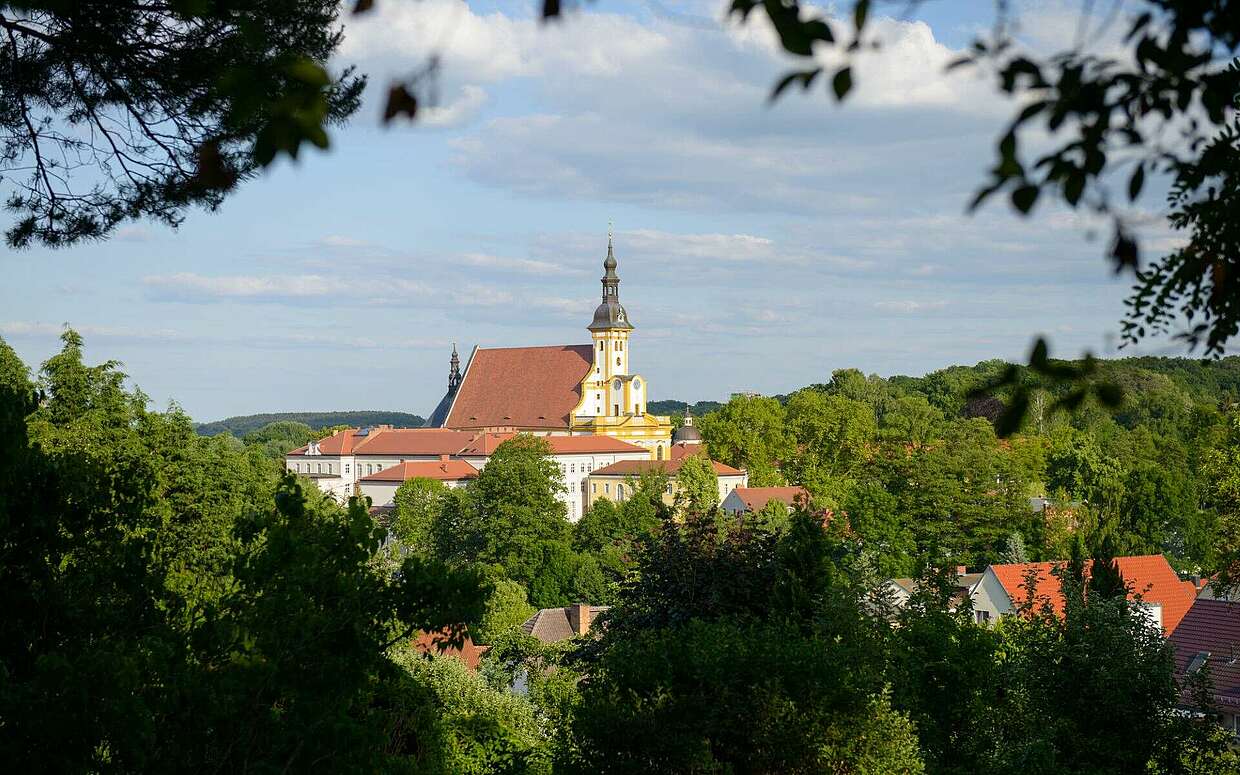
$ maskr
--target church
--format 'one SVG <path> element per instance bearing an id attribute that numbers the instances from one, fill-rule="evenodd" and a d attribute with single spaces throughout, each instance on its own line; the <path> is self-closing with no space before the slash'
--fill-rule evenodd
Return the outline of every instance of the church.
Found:
<path id="1" fill-rule="evenodd" d="M 631 339 L 635 328 L 619 299 L 619 279 L 613 237 L 609 232 L 602 284 L 602 298 L 588 327 L 592 341 L 587 344 L 495 348 L 475 346 L 462 373 L 455 345 L 451 356 L 447 391 L 426 423 L 427 427 L 490 433 L 525 432 L 544 436 L 575 435 L 607 436 L 647 449 L 652 460 L 671 459 L 672 425 L 669 417 L 650 414 L 646 409 L 651 385 L 632 369 Z"/>

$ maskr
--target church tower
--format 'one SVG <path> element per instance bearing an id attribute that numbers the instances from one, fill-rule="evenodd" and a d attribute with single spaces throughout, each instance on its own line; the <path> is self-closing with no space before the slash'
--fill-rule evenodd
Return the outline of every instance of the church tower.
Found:
<path id="1" fill-rule="evenodd" d="M 655 459 L 662 459 L 670 444 L 671 427 L 669 418 L 649 415 L 646 410 L 648 386 L 645 380 L 630 370 L 630 335 L 635 329 L 619 299 L 619 279 L 614 248 L 614 236 L 609 228 L 607 254 L 603 263 L 602 298 L 588 327 L 592 338 L 593 366 L 581 384 L 581 401 L 574 413 L 573 432 L 614 436 L 650 448 Z"/>
<path id="2" fill-rule="evenodd" d="M 598 386 L 596 390 L 594 414 L 601 416 L 619 416 L 630 411 L 640 412 L 631 386 L 632 378 L 629 372 L 629 337 L 634 328 L 619 300 L 619 278 L 616 272 L 617 263 L 614 252 L 614 239 L 609 230 L 607 254 L 604 263 L 602 301 L 595 311 L 592 322 L 587 328 L 591 332 L 594 355 L 593 377 Z"/>

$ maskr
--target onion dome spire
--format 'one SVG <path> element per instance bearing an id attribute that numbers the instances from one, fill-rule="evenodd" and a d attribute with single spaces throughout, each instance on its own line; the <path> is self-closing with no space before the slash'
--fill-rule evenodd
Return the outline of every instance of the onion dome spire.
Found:
<path id="1" fill-rule="evenodd" d="M 612 229 L 609 223 L 607 254 L 603 264 L 605 270 L 601 282 L 603 287 L 602 302 L 596 310 L 593 320 L 588 329 L 592 331 L 611 329 L 633 329 L 626 312 L 619 301 L 619 287 L 620 279 L 616 273 L 617 263 L 614 251 L 614 238 Z"/>
<path id="2" fill-rule="evenodd" d="M 450 360 L 450 372 L 448 382 L 448 388 L 449 392 L 453 392 L 459 387 L 461 380 L 459 356 L 457 350 L 456 344 L 454 341 L 452 353 Z"/>

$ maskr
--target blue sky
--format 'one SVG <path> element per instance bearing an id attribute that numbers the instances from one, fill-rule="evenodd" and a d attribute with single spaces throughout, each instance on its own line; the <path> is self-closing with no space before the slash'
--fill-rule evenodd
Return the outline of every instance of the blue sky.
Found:
<path id="1" fill-rule="evenodd" d="M 837 367 L 906 375 L 993 357 L 1023 358 L 1034 334 L 1050 335 L 1055 354 L 1113 354 L 1127 281 L 1113 278 L 1102 256 L 1105 232 L 1072 213 L 1044 210 L 1025 222 L 994 205 L 970 217 L 963 210 L 991 159 L 993 141 L 1009 110 L 976 75 L 942 75 L 942 67 L 988 18 L 990 4 L 926 3 L 915 21 L 877 19 L 885 51 L 856 64 L 857 92 L 840 108 L 819 89 L 766 106 L 767 90 L 787 65 L 763 27 L 726 25 L 716 4 L 596 2 L 550 28 L 535 22 L 528 3 L 387 2 L 376 15 L 349 24 L 338 64 L 353 63 L 373 77 L 366 104 L 326 154 L 310 153 L 247 184 L 216 213 L 192 212 L 179 230 L 132 223 L 104 244 L 6 254 L 0 264 L 0 333 L 32 367 L 54 352 L 64 323 L 82 331 L 92 359 L 114 358 L 159 407 L 173 400 L 199 420 L 264 411 L 387 409 L 428 413 L 443 392 L 450 346 L 580 343 L 597 298 L 609 218 L 614 220 L 622 299 L 636 325 L 632 364 L 650 380 L 654 398 L 719 399 L 738 389 L 780 393 L 826 379 Z M 432 49 L 443 54 L 439 104 L 420 125 L 381 128 L 377 110 L 388 76 L 417 66 Z M 1028 38 L 1052 37 L 1073 20 L 1066 6 L 1034 4 L 1022 19 Z M 1155 248 L 1169 238 L 1156 219 L 1147 234 Z"/>

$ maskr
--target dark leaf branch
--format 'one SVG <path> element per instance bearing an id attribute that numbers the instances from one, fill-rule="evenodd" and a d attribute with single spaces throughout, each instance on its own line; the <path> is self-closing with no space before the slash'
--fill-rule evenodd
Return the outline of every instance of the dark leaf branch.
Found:
<path id="1" fill-rule="evenodd" d="M 1050 358 L 1048 344 L 1044 338 L 1040 337 L 1035 340 L 1027 365 L 1009 364 L 1000 376 L 973 389 L 969 395 L 974 399 L 990 397 L 999 391 L 1007 395 L 1006 405 L 995 422 L 996 434 L 1002 437 L 1009 437 L 1020 429 L 1029 414 L 1035 392 L 1044 391 L 1057 396 L 1047 409 L 1052 413 L 1062 411 L 1075 412 L 1091 397 L 1104 406 L 1114 409 L 1123 402 L 1123 391 L 1116 385 L 1099 379 L 1099 362 L 1088 353 L 1078 362 L 1061 361 Z"/>

